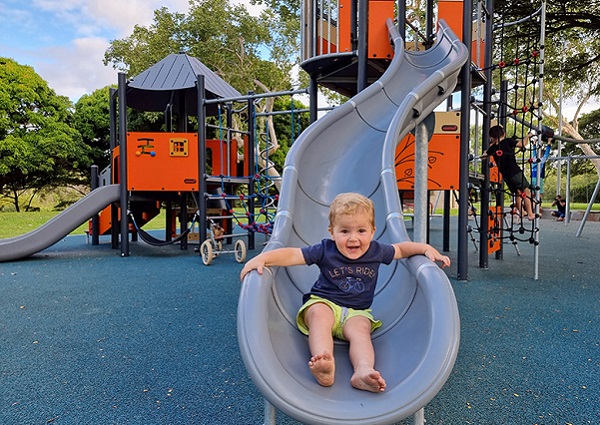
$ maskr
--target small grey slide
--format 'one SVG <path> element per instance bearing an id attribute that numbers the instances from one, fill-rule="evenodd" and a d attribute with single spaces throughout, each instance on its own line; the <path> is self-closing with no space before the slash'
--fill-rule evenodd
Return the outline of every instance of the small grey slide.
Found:
<path id="1" fill-rule="evenodd" d="M 112 203 L 119 200 L 119 185 L 107 185 L 94 190 L 40 227 L 20 236 L 6 239 L 0 239 L 0 261 L 5 262 L 27 257 L 53 245 Z"/>
<path id="2" fill-rule="evenodd" d="M 267 269 L 262 275 L 252 271 L 243 281 L 238 308 L 238 338 L 243 361 L 254 383 L 270 404 L 291 417 L 309 424 L 390 424 L 413 415 L 434 397 L 448 378 L 455 361 L 459 344 L 459 315 L 452 288 L 444 271 L 423 256 L 415 256 L 382 268 L 372 309 L 375 317 L 383 321 L 383 326 L 373 334 L 377 368 L 387 381 L 386 392 L 376 394 L 354 389 L 349 382 L 352 372 L 345 342 L 336 341 L 335 354 L 337 368 L 335 385 L 327 388 L 318 385 L 308 370 L 307 363 L 310 356 L 306 337 L 297 330 L 294 319 L 303 295 L 312 286 L 318 273 L 317 268 L 303 266 Z M 440 22 L 436 44 L 425 52 L 405 52 L 403 42 L 392 22 L 387 23 L 395 48 L 395 56 L 386 73 L 375 83 L 307 128 L 291 149 L 284 168 L 281 195 L 272 236 L 265 250 L 286 246 L 300 247 L 316 243 L 327 236 L 328 206 L 338 193 L 353 191 L 369 196 L 376 206 L 376 239 L 389 243 L 409 240 L 404 224 L 394 170 L 395 148 L 397 143 L 453 91 L 461 68 L 468 58 L 468 52 L 444 22 Z"/>

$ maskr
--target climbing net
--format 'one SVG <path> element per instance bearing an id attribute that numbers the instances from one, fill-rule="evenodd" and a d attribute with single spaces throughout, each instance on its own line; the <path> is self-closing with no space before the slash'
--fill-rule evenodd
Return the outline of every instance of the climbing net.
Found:
<path id="1" fill-rule="evenodd" d="M 284 115 L 289 115 L 290 131 L 290 146 L 302 130 L 302 123 L 299 115 L 307 110 L 295 111 L 293 93 L 290 94 L 290 110 L 268 113 L 258 113 L 253 119 L 249 119 L 249 131 L 253 132 L 255 143 L 253 162 L 254 166 L 252 170 L 247 170 L 253 174 L 241 177 L 252 185 L 252 190 L 245 191 L 248 193 L 230 193 L 232 187 L 226 183 L 230 176 L 221 176 L 221 186 L 218 194 L 212 195 L 210 199 L 220 201 L 227 212 L 229 218 L 232 218 L 236 225 L 246 231 L 267 234 L 272 232 L 279 197 L 277 184 L 281 181 L 281 177 L 275 168 L 275 164 L 272 157 L 277 148 L 269 129 L 274 129 L 273 120 L 275 116 Z M 221 109 L 219 107 L 219 138 L 223 141 L 225 135 L 221 113 Z M 257 117 L 262 118 L 264 125 L 260 126 Z M 255 104 L 265 99 L 256 99 Z"/>
<path id="2" fill-rule="evenodd" d="M 271 234 L 275 213 L 275 209 L 270 209 L 265 206 L 273 200 L 277 201 L 278 195 L 275 195 L 266 199 L 260 194 L 249 195 L 247 194 L 241 194 L 237 195 L 228 193 L 223 190 L 221 194 L 211 199 L 219 199 L 224 202 L 228 217 L 232 218 L 237 226 L 249 232 L 253 232 L 267 234 Z M 250 199 L 253 199 L 259 203 L 258 212 L 250 210 Z M 241 207 L 235 207 L 236 200 Z M 259 179 L 260 175 L 255 177 Z"/>
<path id="3" fill-rule="evenodd" d="M 525 147 L 503 152 L 499 150 L 495 154 L 499 157 L 512 155 L 527 179 L 527 189 L 514 193 L 504 188 L 501 178 L 491 179 L 490 193 L 495 196 L 497 207 L 489 209 L 489 214 L 502 216 L 490 218 L 489 233 L 500 240 L 525 241 L 537 245 L 539 202 L 540 181 L 537 177 L 537 165 L 540 161 L 542 137 L 536 137 L 542 127 L 541 121 L 543 77 L 543 63 L 544 35 L 541 9 L 522 20 L 511 23 L 501 22 L 495 26 L 497 61 L 491 67 L 494 80 L 500 83 L 500 90 L 494 102 L 497 122 L 504 127 L 507 139 L 529 140 Z M 536 215 L 536 219 L 528 220 L 525 206 L 529 204 Z M 510 199 L 509 208 L 503 208 L 505 198 Z"/>

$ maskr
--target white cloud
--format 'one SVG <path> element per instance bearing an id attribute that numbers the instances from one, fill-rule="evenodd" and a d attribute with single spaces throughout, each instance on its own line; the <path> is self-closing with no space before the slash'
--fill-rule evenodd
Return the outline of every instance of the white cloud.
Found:
<path id="1" fill-rule="evenodd" d="M 75 101 L 82 95 L 111 84 L 117 84 L 117 73 L 110 67 L 104 66 L 102 62 L 103 56 L 110 43 L 104 38 L 91 38 L 81 38 L 73 40 L 71 44 L 65 47 L 61 46 L 45 49 L 36 66 L 36 70 L 58 94 L 66 96 Z"/>
<path id="2" fill-rule="evenodd" d="M 80 0 L 33 0 L 31 6 L 31 10 L 39 10 L 53 12 L 58 14 L 78 9 L 83 2 Z"/>
<path id="3" fill-rule="evenodd" d="M 111 40 L 122 38 L 131 34 L 135 25 L 148 26 L 153 22 L 154 10 L 164 6 L 172 12 L 186 13 L 189 7 L 187 0 L 34 0 L 29 4 L 18 3 L 8 4 L 0 4 L 0 12 L 6 16 L 12 15 L 14 19 L 1 29 L 2 38 L 0 42 L 1 54 L 13 58 L 19 63 L 33 66 L 36 72 L 60 95 L 64 95 L 75 101 L 82 95 L 117 82 L 117 71 L 103 64 L 104 54 Z M 10 37 L 11 31 L 18 36 Z"/>
<path id="4" fill-rule="evenodd" d="M 60 95 L 68 96 L 74 102 L 82 95 L 117 82 L 117 71 L 103 64 L 104 53 L 112 40 L 124 38 L 131 34 L 135 25 L 148 26 L 152 24 L 155 10 L 165 6 L 170 12 L 188 13 L 189 7 L 189 0 L 31 0 L 27 2 L 14 1 L 6 3 L 0 1 L 0 15 L 11 16 L 11 20 L 3 24 L 0 30 L 0 55 L 13 58 L 19 63 L 32 66 L 39 75 Z M 262 6 L 251 6 L 248 0 L 230 0 L 232 4 L 244 4 L 254 16 L 260 13 Z"/>
<path id="5" fill-rule="evenodd" d="M 562 114 L 565 119 L 569 121 L 573 119 L 578 106 L 575 101 L 567 100 L 563 105 L 562 110 Z M 592 99 L 583 106 L 578 118 L 581 118 L 581 115 L 591 112 L 600 108 L 600 101 Z"/>
<path id="6" fill-rule="evenodd" d="M 120 0 L 34 0 L 29 10 L 50 13 L 65 25 L 73 27 L 77 34 L 83 36 L 96 35 L 108 31 L 119 37 L 129 34 L 136 24 L 146 26 L 152 22 L 154 10 L 164 6 L 172 12 L 186 12 L 189 7 L 188 0 L 130 0 L 126 1 Z"/>
<path id="7" fill-rule="evenodd" d="M 91 20 L 93 19 L 98 26 L 105 28 L 109 27 L 113 29 L 115 34 L 115 38 L 120 38 L 129 35 L 132 31 L 135 25 L 148 26 L 153 22 L 154 10 L 165 7 L 172 13 L 178 12 L 182 13 L 186 13 L 189 8 L 188 0 L 171 0 L 167 1 L 155 0 L 89 0 L 82 12 Z"/>

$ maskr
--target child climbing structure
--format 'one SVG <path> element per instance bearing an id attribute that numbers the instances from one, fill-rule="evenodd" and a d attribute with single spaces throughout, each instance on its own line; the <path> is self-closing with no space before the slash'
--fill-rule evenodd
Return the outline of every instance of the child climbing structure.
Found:
<path id="1" fill-rule="evenodd" d="M 490 46 L 499 46 L 498 50 L 488 52 L 487 61 L 480 70 L 487 77 L 478 111 L 483 118 L 481 146 L 476 146 L 471 169 L 477 177 L 470 180 L 473 187 L 470 193 L 477 191 L 481 196 L 481 205 L 479 226 L 480 240 L 480 267 L 487 267 L 488 255 L 494 253 L 497 259 L 503 258 L 503 243 L 507 241 L 516 246 L 516 242 L 527 242 L 534 246 L 534 279 L 538 276 L 540 199 L 539 194 L 540 187 L 531 183 L 539 180 L 539 176 L 532 175 L 532 166 L 540 162 L 547 128 L 542 122 L 545 8 L 545 2 L 541 2 L 540 7 L 531 14 L 515 22 L 505 22 L 501 16 L 492 18 L 486 10 L 487 33 L 489 40 L 496 39 Z M 506 153 L 514 158 L 530 183 L 527 189 L 516 196 L 528 198 L 522 202 L 504 188 L 503 177 L 494 161 L 478 163 L 481 154 L 489 148 L 489 129 L 495 125 L 502 125 L 508 138 L 531 141 L 525 148 Z M 526 219 L 527 214 L 514 206 L 529 203 L 534 206 L 536 218 L 532 220 Z M 499 87 L 493 88 L 494 82 L 499 82 Z M 512 43 L 505 42 L 510 35 Z M 506 152 L 498 151 L 500 158 Z"/>

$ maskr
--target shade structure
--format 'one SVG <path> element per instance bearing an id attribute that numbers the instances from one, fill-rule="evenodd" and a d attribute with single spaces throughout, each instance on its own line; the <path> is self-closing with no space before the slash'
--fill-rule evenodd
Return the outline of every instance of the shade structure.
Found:
<path id="1" fill-rule="evenodd" d="M 164 112 L 169 108 L 173 108 L 173 112 L 189 116 L 198 114 L 198 99 L 196 86 L 199 74 L 205 77 L 205 99 L 242 97 L 240 93 L 199 60 L 186 54 L 180 53 L 169 55 L 162 60 L 128 81 L 127 86 L 127 105 L 139 111 L 152 112 Z M 215 115 L 218 107 L 210 104 L 207 108 L 207 115 Z"/>

